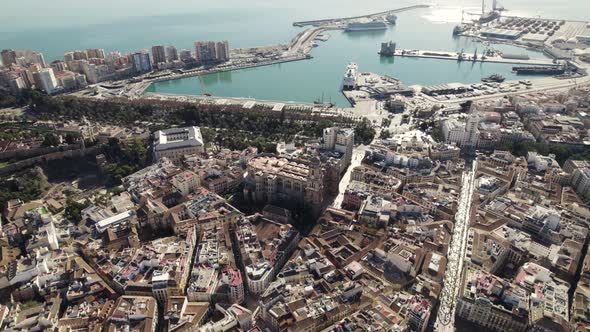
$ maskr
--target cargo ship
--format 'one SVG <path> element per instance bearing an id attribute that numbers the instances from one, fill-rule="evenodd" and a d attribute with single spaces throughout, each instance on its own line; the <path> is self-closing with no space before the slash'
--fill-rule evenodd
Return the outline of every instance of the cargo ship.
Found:
<path id="1" fill-rule="evenodd" d="M 346 33 L 347 32 L 373 31 L 386 30 L 387 26 L 385 22 L 381 21 L 373 21 L 369 22 L 361 23 L 363 22 L 357 22 L 349 23 L 345 29 Z"/>
<path id="2" fill-rule="evenodd" d="M 482 24 L 488 23 L 492 21 L 493 21 L 501 16 L 501 14 L 499 10 L 497 10 L 497 4 L 496 0 L 493 0 L 492 10 L 488 12 L 485 12 L 485 0 L 482 0 L 482 14 L 479 19 L 479 23 Z"/>
<path id="3" fill-rule="evenodd" d="M 491 22 L 500 17 L 500 12 L 495 10 L 485 13 L 482 14 L 479 19 L 479 23 L 482 24 L 488 23 Z"/>
<path id="4" fill-rule="evenodd" d="M 520 66 L 518 67 L 513 67 L 512 70 L 514 72 L 521 75 L 560 75 L 565 73 L 565 67 L 549 66 Z"/>
<path id="5" fill-rule="evenodd" d="M 483 82 L 488 83 L 492 82 L 501 83 L 505 81 L 505 77 L 499 74 L 492 74 L 491 76 L 485 77 L 480 80 Z"/>

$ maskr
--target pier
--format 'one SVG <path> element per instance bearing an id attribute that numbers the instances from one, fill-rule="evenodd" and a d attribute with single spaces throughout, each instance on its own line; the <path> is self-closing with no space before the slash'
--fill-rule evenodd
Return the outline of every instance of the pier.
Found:
<path id="1" fill-rule="evenodd" d="M 362 19 L 375 19 L 382 18 L 390 14 L 399 13 L 405 11 L 422 8 L 428 8 L 431 6 L 421 4 L 423 5 L 415 5 L 381 12 L 370 14 L 348 17 L 340 18 L 324 19 L 304 21 L 294 22 L 293 25 L 299 27 L 309 26 L 309 25 L 318 27 L 323 26 L 327 26 L 340 25 L 348 23 L 351 21 Z"/>
<path id="2" fill-rule="evenodd" d="M 493 63 L 516 64 L 526 65 L 549 66 L 556 66 L 552 59 L 526 59 L 504 58 L 500 55 L 489 55 L 477 54 L 477 58 L 474 58 L 474 54 L 457 52 L 424 50 L 406 49 L 396 49 L 392 56 L 437 59 L 458 61 L 467 62 L 486 62 Z"/>

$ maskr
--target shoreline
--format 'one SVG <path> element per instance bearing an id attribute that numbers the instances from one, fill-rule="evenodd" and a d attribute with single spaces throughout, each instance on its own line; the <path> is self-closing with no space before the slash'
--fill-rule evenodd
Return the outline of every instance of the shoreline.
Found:
<path id="1" fill-rule="evenodd" d="M 138 77 L 141 81 L 123 83 L 123 88 L 119 91 L 110 95 L 137 98 L 144 96 L 151 98 L 158 98 L 158 96 L 166 98 L 185 98 L 189 100 L 220 100 L 224 99 L 243 102 L 252 101 L 264 103 L 281 103 L 279 100 L 268 100 L 249 97 L 221 96 L 211 96 L 205 93 L 203 89 L 199 90 L 200 94 L 172 93 L 153 91 L 147 91 L 155 83 L 170 81 L 193 77 L 199 77 L 200 83 L 205 84 L 199 76 L 255 68 L 290 62 L 312 59 L 311 52 L 317 45 L 316 38 L 330 30 L 343 30 L 346 20 L 368 17 L 377 17 L 394 12 L 408 11 L 419 8 L 428 8 L 428 5 L 416 5 L 393 10 L 353 17 L 337 19 L 327 19 L 315 21 L 303 21 L 304 23 L 311 22 L 322 22 L 317 26 L 302 29 L 288 42 L 259 47 L 232 49 L 232 53 L 238 56 L 225 63 L 208 68 L 199 67 L 183 72 L 170 72 L 154 78 Z M 499 56 L 488 56 L 484 59 L 480 58 L 474 61 L 468 53 L 463 53 L 463 63 L 489 63 L 522 65 L 555 66 L 551 57 L 530 59 L 519 59 L 503 58 Z M 459 61 L 458 52 L 420 50 L 414 49 L 404 50 L 395 50 L 394 56 Z M 508 45 L 520 48 L 531 48 L 532 46 L 513 41 L 501 40 L 494 40 L 462 33 L 461 37 L 470 38 Z M 315 108 L 325 106 L 306 101 L 288 101 L 282 103 L 286 104 L 311 106 Z M 355 108 L 355 104 L 343 93 L 342 94 L 348 105 L 333 105 L 334 108 Z M 274 53 L 263 55 L 257 52 L 257 48 L 266 48 Z M 541 48 L 536 47 L 535 52 L 543 53 Z M 560 82 L 554 86 L 563 86 L 563 82 Z M 544 86 L 543 91 L 549 88 Z M 444 103 L 448 101 L 438 101 Z M 487 98 L 483 96 L 479 98 Z"/>

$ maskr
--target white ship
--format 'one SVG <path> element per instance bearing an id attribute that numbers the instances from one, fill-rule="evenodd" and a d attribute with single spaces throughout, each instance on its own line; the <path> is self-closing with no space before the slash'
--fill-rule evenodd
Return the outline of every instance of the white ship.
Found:
<path id="1" fill-rule="evenodd" d="M 349 23 L 345 29 L 346 32 L 368 31 L 386 30 L 387 26 L 385 22 L 381 21 L 373 21 L 369 22 L 361 23 L 363 22 L 357 22 Z"/>
<path id="2" fill-rule="evenodd" d="M 347 69 L 345 74 L 343 78 L 341 89 L 344 90 L 353 90 L 357 88 L 358 70 L 358 66 L 354 63 L 350 63 L 347 67 Z"/>

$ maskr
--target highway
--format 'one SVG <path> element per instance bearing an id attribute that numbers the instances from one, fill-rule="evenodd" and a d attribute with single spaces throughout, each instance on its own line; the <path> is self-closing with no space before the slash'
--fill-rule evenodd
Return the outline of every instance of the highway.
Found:
<path id="1" fill-rule="evenodd" d="M 450 332 L 454 331 L 454 327 L 456 304 L 457 298 L 460 290 L 465 252 L 467 243 L 469 223 L 471 214 L 473 194 L 476 188 L 475 181 L 475 177 L 477 161 L 473 161 L 472 170 L 464 172 L 462 179 L 462 186 L 459 203 L 458 211 L 455 217 L 455 221 L 451 243 L 447 256 L 448 261 L 447 263 L 440 300 L 440 305 L 435 324 L 435 331 L 440 332 Z"/>

